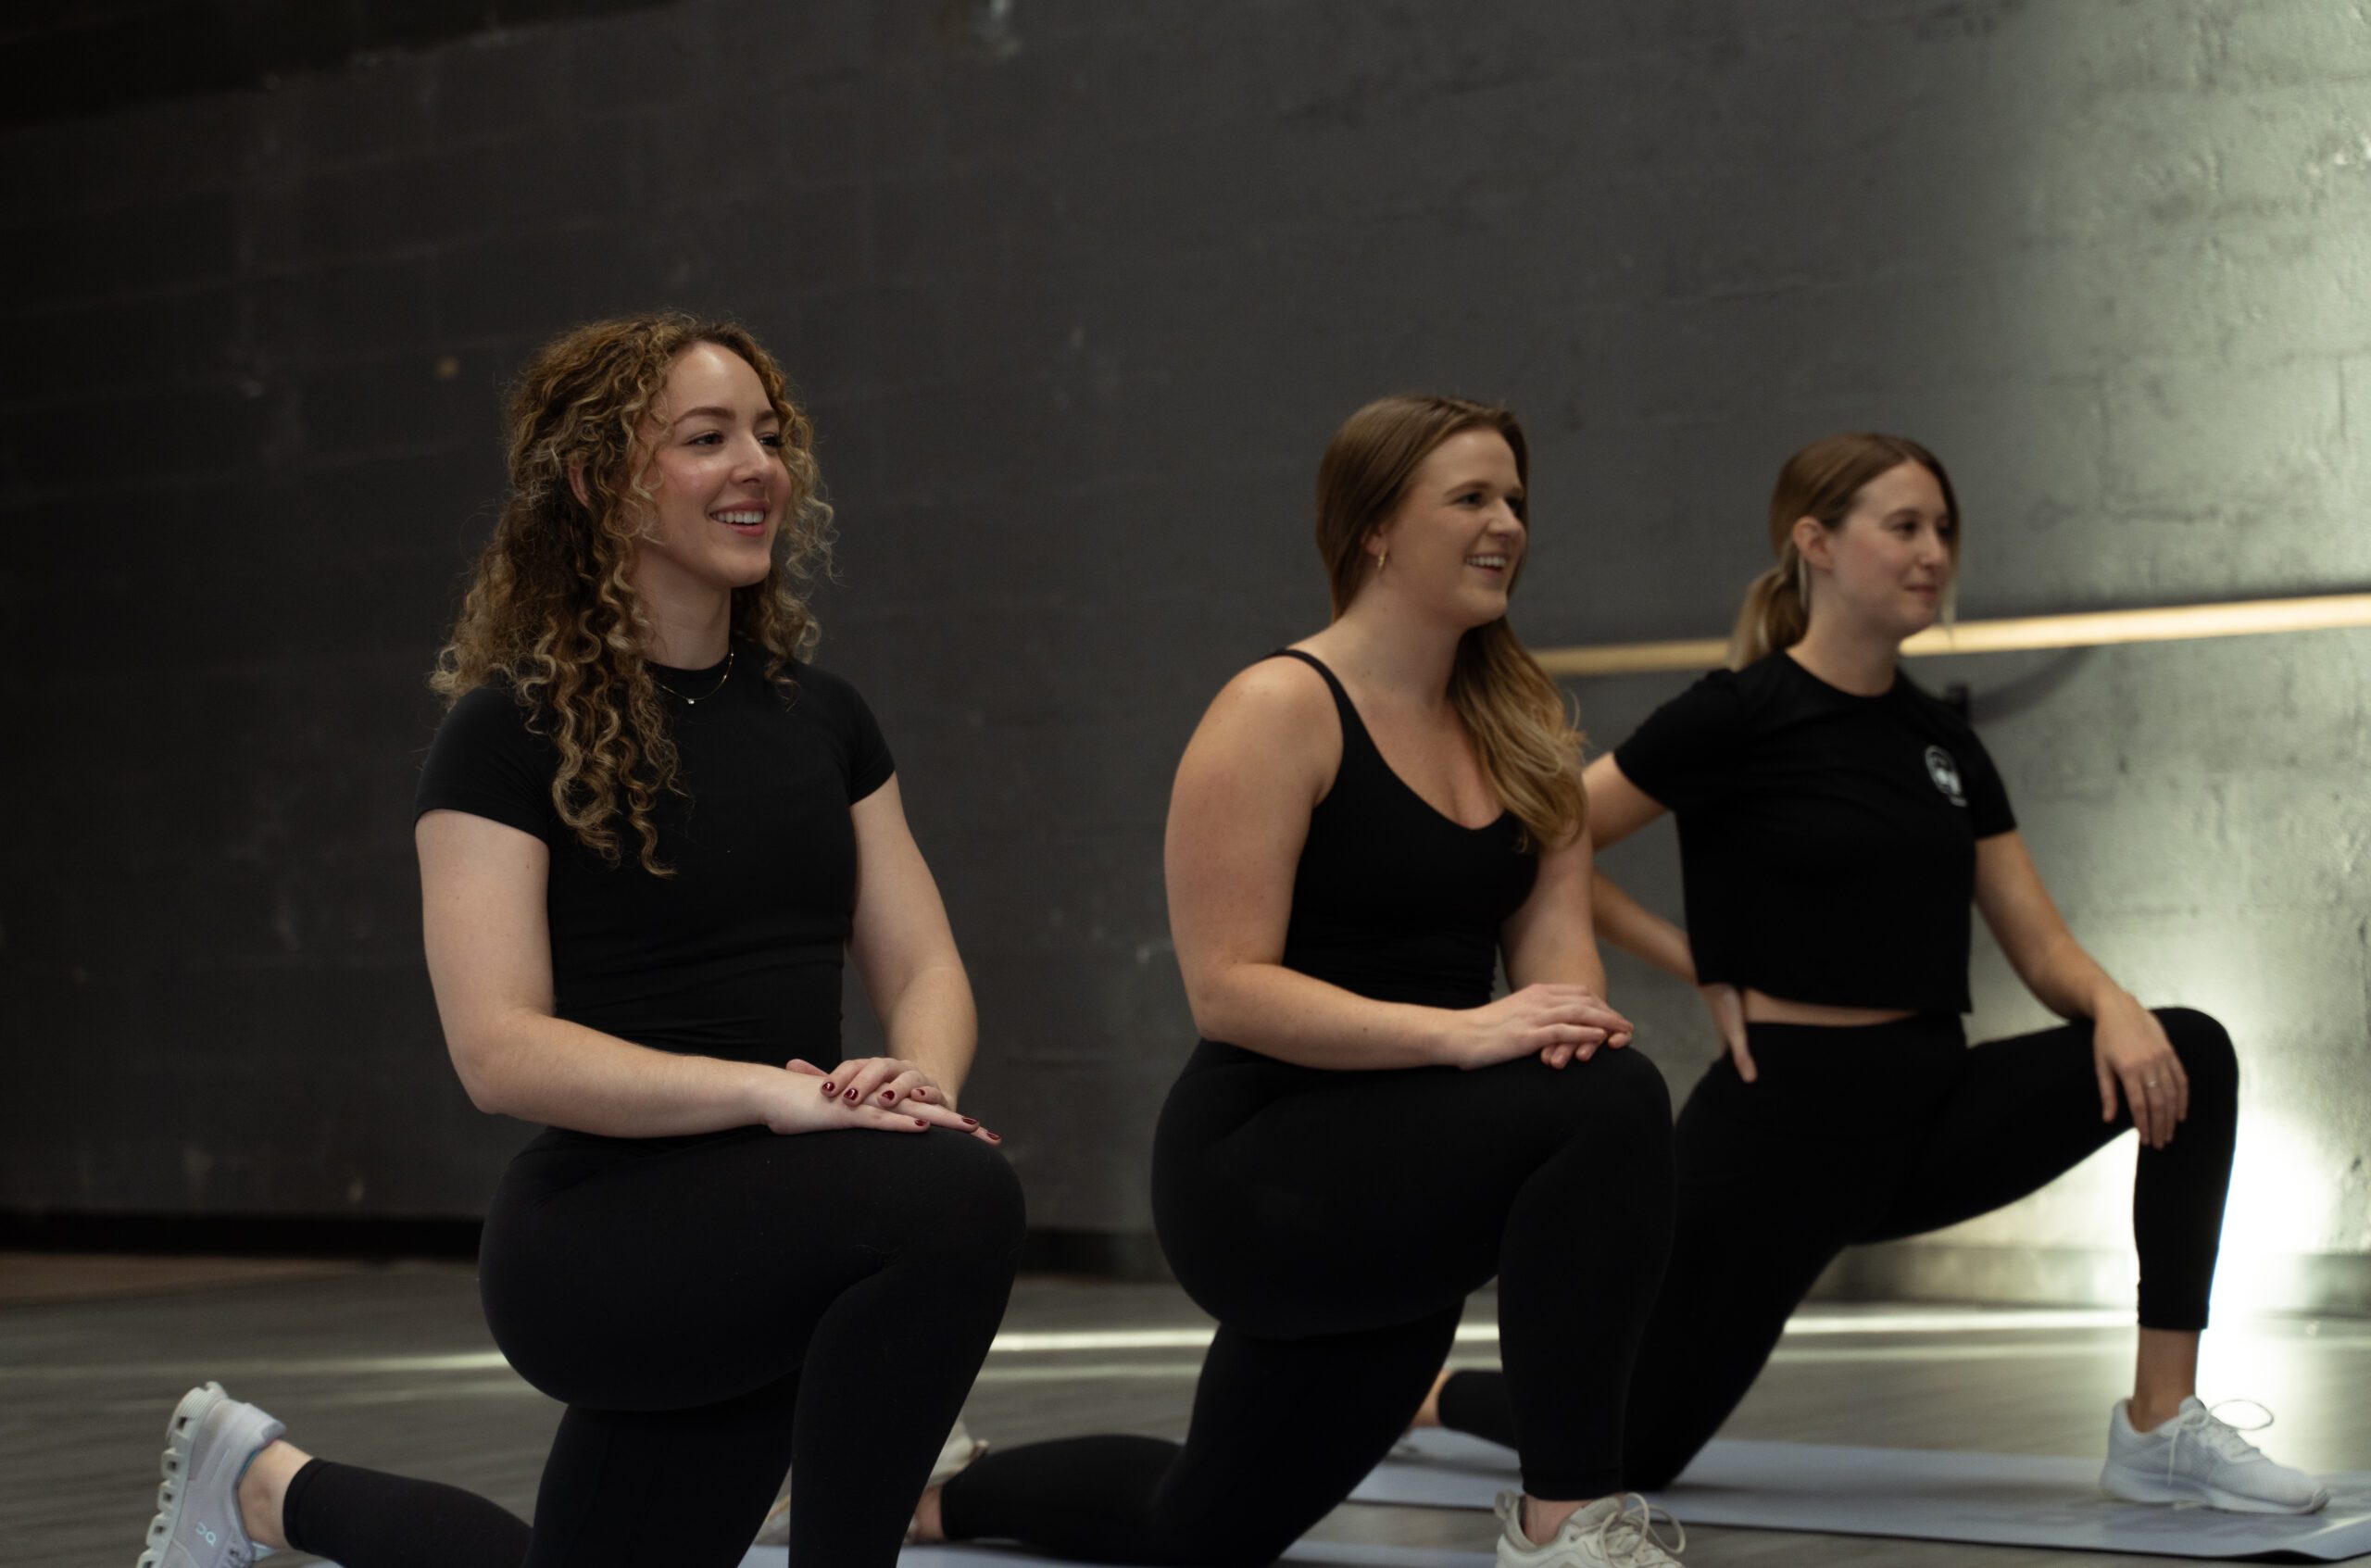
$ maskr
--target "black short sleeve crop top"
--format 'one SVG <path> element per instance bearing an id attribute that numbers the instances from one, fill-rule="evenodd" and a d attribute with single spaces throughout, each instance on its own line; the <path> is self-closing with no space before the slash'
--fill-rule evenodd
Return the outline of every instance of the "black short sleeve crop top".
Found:
<path id="1" fill-rule="evenodd" d="M 431 746 L 416 795 L 416 812 L 447 809 L 487 818 L 542 838 L 550 850 L 546 900 L 557 1015 L 653 1048 L 777 1065 L 796 1055 L 827 1069 L 838 1062 L 843 953 L 851 930 L 857 865 L 850 807 L 887 782 L 895 765 L 872 713 L 852 684 L 813 666 L 793 665 L 789 690 L 766 678 L 763 650 L 741 644 L 728 668 L 661 673 L 661 683 L 699 699 L 693 705 L 669 699 L 684 794 L 662 794 L 654 809 L 660 860 L 677 874 L 658 879 L 641 868 L 637 836 L 620 824 L 620 864 L 608 865 L 558 819 L 551 797 L 558 751 L 507 687 L 483 686 L 465 695 L 446 715 Z"/>
<path id="2" fill-rule="evenodd" d="M 1969 1007 L 1967 967 L 1976 842 L 2016 826 L 2004 787 L 1986 750 L 1965 720 L 1900 675 L 1886 694 L 1863 697 L 1826 684 L 1781 650 L 1737 671 L 1715 671 L 1655 711 L 1613 754 L 1624 776 L 1677 816 L 1687 930 L 1700 982 L 1747 985 L 1784 999 L 1829 1005 L 1965 1012 Z"/>

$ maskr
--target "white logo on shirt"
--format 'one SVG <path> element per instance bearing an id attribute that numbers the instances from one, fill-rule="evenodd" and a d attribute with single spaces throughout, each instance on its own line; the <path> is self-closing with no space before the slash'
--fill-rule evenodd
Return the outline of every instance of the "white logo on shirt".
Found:
<path id="1" fill-rule="evenodd" d="M 1948 751 L 1938 746 L 1929 746 L 1925 754 L 1925 762 L 1931 780 L 1941 793 L 1954 805 L 1964 808 L 1967 803 L 1963 790 L 1961 776 L 1955 760 Z"/>

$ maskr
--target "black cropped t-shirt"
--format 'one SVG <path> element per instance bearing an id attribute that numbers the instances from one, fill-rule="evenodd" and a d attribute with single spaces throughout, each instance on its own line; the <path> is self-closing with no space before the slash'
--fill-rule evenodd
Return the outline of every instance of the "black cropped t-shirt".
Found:
<path id="1" fill-rule="evenodd" d="M 2016 826 L 2002 783 L 1967 721 L 1900 674 L 1887 694 L 1863 697 L 1826 684 L 1781 650 L 1742 670 L 1713 671 L 1657 710 L 1613 754 L 1630 783 L 1675 813 L 1680 839 L 1687 927 L 1700 983 L 1749 986 L 1783 999 L 1839 1006 L 1965 1012 L 1976 842 Z"/>
<path id="2" fill-rule="evenodd" d="M 454 704 L 432 744 L 417 793 L 416 810 L 454 809 L 490 819 L 542 838 L 551 850 L 546 900 L 557 1016 L 657 1049 L 777 1065 L 796 1055 L 827 1070 L 838 1062 L 843 957 L 853 917 L 857 854 L 849 808 L 887 782 L 895 766 L 872 713 L 850 684 L 811 665 L 793 664 L 789 690 L 766 678 L 763 650 L 740 644 L 728 670 L 661 673 L 662 684 L 698 700 L 668 700 L 684 794 L 662 793 L 654 808 L 659 859 L 677 874 L 656 878 L 640 866 L 638 835 L 619 822 L 620 863 L 609 865 L 558 820 L 551 797 L 558 750 L 505 686 L 480 686 Z"/>

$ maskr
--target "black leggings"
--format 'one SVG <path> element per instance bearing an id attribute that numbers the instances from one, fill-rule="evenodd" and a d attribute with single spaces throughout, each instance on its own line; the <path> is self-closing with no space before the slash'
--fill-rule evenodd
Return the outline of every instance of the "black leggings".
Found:
<path id="1" fill-rule="evenodd" d="M 1543 1498 L 1580 1498 L 1612 1490 L 1619 1467 L 1629 1363 L 1662 1266 L 1670 1228 L 1669 1100 L 1657 1069 L 1636 1051 L 1612 1050 L 1557 1073 L 1530 1058 L 1468 1073 L 1447 1069 L 1319 1073 L 1206 1046 L 1168 1098 L 1153 1157 L 1155 1220 L 1178 1280 L 1221 1324 L 1201 1374 L 1186 1444 L 1105 1435 L 994 1451 L 946 1487 L 943 1522 L 952 1539 L 1002 1538 L 1104 1563 L 1268 1563 L 1348 1495 L 1407 1427 L 1449 1346 L 1465 1296 L 1496 1274 L 1500 1283 L 1502 1346 L 1523 1393 L 1515 1408 L 1527 1485 Z"/>
<path id="2" fill-rule="evenodd" d="M 745 1555 L 786 1468 L 797 1461 L 790 1540 L 797 1562 L 847 1568 L 891 1565 L 938 1448 L 959 1412 L 1003 1312 L 1023 1223 L 1020 1187 L 1001 1157 L 980 1141 L 944 1129 L 909 1135 L 854 1130 L 778 1136 L 759 1128 L 691 1138 L 618 1140 L 547 1135 L 512 1161 L 492 1204 L 481 1252 L 482 1293 L 494 1338 L 523 1378 L 568 1406 L 543 1474 L 533 1528 L 494 1504 L 455 1488 L 315 1460 L 297 1473 L 285 1497 L 284 1527 L 292 1545 L 352 1568 L 523 1568 L 734 1564 Z"/>
<path id="3" fill-rule="evenodd" d="M 2133 1125 L 2127 1110 L 2103 1123 L 2088 1022 L 1967 1048 L 1956 1015 L 1925 1015 L 1890 1024 L 1842 1029 L 1754 1023 L 1748 1032 L 1758 1081 L 1748 1085 L 1724 1056 L 1693 1090 L 1675 1133 L 1679 1190 L 1672 1261 L 1632 1379 L 1624 1486 L 1652 1489 L 1670 1484 L 1721 1426 L 1759 1374 L 1792 1312 L 1827 1265 L 1846 1246 L 1922 1234 L 1994 1210 L 2043 1186 Z M 2205 1327 L 2236 1131 L 2238 1068 L 2228 1035 L 2212 1017 L 2176 1008 L 2156 1012 L 2189 1079 L 2189 1110 L 2167 1148 L 2139 1151 L 2132 1214 L 2140 1267 L 2139 1321 L 2144 1328 L 2195 1331 Z M 1504 1373 L 1461 1372 L 1449 1379 L 1440 1406 L 1444 1424 L 1512 1446 L 1521 1427 L 1517 1406 L 1525 1372 L 1510 1361 Z"/>

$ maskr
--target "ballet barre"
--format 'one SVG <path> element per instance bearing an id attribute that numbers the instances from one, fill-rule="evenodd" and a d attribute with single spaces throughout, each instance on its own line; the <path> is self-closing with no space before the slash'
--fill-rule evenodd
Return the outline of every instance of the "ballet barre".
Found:
<path id="1" fill-rule="evenodd" d="M 2353 593 L 1977 621 L 1931 628 L 1904 642 L 1901 652 L 1912 657 L 2051 649 L 2371 626 L 2371 593 Z M 1549 648 L 1535 654 L 1549 674 L 1560 677 L 1630 674 L 1708 669 L 1722 664 L 1727 656 L 1725 637 Z"/>

